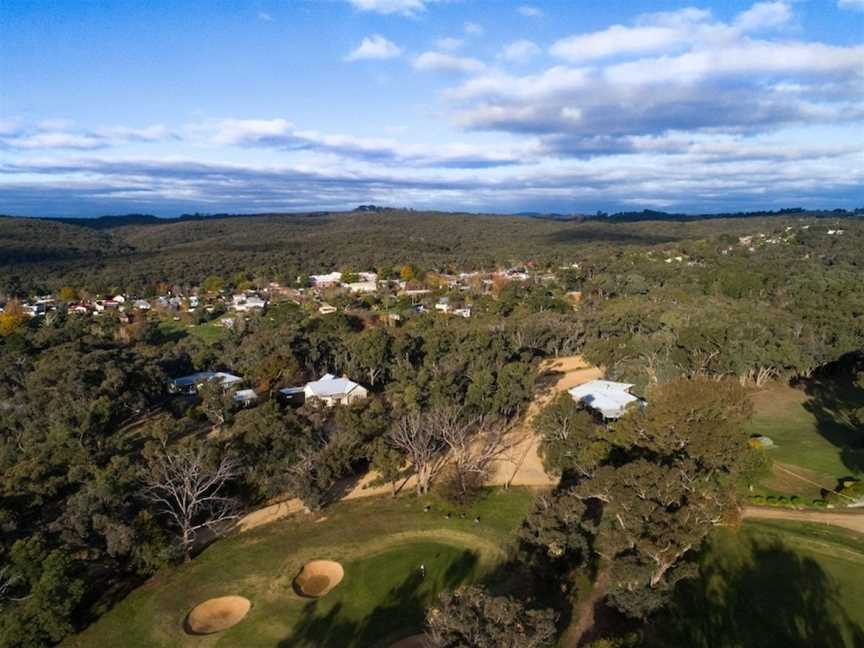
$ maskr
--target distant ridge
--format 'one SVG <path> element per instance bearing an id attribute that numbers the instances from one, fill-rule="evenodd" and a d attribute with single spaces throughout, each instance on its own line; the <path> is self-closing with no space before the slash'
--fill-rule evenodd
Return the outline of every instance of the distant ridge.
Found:
<path id="1" fill-rule="evenodd" d="M 465 216 L 506 216 L 565 222 L 601 221 L 626 223 L 648 221 L 680 221 L 684 222 L 718 219 L 763 218 L 797 216 L 816 218 L 864 216 L 864 206 L 852 209 L 812 210 L 796 207 L 772 210 L 694 214 L 668 212 L 646 209 L 639 211 L 618 212 L 611 214 L 602 211 L 594 214 L 568 214 L 527 211 L 513 213 L 469 212 L 462 211 L 450 212 L 370 205 L 362 205 L 350 211 L 270 212 L 243 214 L 221 213 L 209 214 L 203 213 L 183 214 L 178 217 L 160 217 L 150 214 L 105 215 L 96 217 L 29 217 L 39 220 L 50 221 L 96 229 L 109 229 L 133 225 L 150 225 L 243 218 L 313 218 L 364 213 L 387 214 L 432 213 Z M 21 218 L 16 216 L 0 214 L 0 218 Z"/>

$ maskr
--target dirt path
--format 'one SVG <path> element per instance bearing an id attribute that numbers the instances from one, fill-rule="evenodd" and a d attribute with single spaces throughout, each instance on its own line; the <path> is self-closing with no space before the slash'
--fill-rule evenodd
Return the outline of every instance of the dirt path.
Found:
<path id="1" fill-rule="evenodd" d="M 580 603 L 574 610 L 574 620 L 565 631 L 558 644 L 562 648 L 576 648 L 582 639 L 594 626 L 595 616 L 595 610 L 599 602 L 605 596 L 608 585 L 608 571 L 603 571 L 595 582 L 588 598 Z"/>
<path id="2" fill-rule="evenodd" d="M 496 462 L 489 483 L 495 485 L 551 486 L 557 484 L 557 479 L 546 474 L 538 451 L 539 441 L 532 428 L 532 420 L 545 406 L 561 393 L 573 387 L 601 377 L 604 370 L 592 366 L 581 356 L 569 356 L 544 360 L 539 367 L 537 382 L 537 392 L 526 413 L 521 424 L 513 431 L 508 452 Z"/>
<path id="3" fill-rule="evenodd" d="M 799 510 L 767 507 L 745 506 L 742 510 L 742 519 L 765 519 L 798 521 L 837 526 L 864 534 L 864 510 L 850 511 L 823 511 Z"/>

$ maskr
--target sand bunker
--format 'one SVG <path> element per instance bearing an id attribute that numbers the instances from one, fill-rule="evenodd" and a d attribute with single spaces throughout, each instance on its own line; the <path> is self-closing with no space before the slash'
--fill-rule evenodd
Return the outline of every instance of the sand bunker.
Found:
<path id="1" fill-rule="evenodd" d="M 251 606 L 250 601 L 244 597 L 236 596 L 225 596 L 207 600 L 194 608 L 188 615 L 186 619 L 186 631 L 191 634 L 209 634 L 224 631 L 240 622 L 247 614 Z"/>
<path id="2" fill-rule="evenodd" d="M 306 564 L 294 580 L 294 589 L 301 596 L 316 598 L 326 595 L 341 582 L 344 576 L 344 570 L 340 564 L 334 561 L 318 560 Z"/>

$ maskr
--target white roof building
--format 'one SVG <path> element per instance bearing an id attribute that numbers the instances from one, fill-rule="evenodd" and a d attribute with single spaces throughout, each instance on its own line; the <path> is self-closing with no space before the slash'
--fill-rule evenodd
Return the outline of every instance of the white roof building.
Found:
<path id="1" fill-rule="evenodd" d="M 325 287 L 335 285 L 341 283 L 342 272 L 332 272 L 327 274 L 315 275 L 310 275 L 309 279 L 314 287 Z"/>
<path id="2" fill-rule="evenodd" d="M 169 387 L 174 392 L 182 391 L 188 393 L 194 393 L 197 389 L 199 385 L 212 380 L 218 380 L 224 389 L 228 389 L 237 385 L 242 382 L 243 378 L 224 372 L 203 371 L 174 379 L 169 382 Z"/>
<path id="3" fill-rule="evenodd" d="M 239 312 L 247 312 L 256 309 L 263 309 L 267 303 L 266 301 L 257 296 L 234 295 L 233 300 L 232 309 Z"/>
<path id="4" fill-rule="evenodd" d="M 628 392 L 634 386 L 630 384 L 603 380 L 594 380 L 572 388 L 567 392 L 578 402 L 582 402 L 589 407 L 598 411 L 603 415 L 604 419 L 616 419 L 623 415 L 626 409 L 631 403 L 638 402 L 640 399 Z"/>
<path id="5" fill-rule="evenodd" d="M 377 291 L 377 280 L 373 280 L 367 281 L 365 280 L 352 283 L 344 284 L 344 287 L 353 293 L 371 293 Z"/>
<path id="6" fill-rule="evenodd" d="M 256 392 L 252 389 L 244 389 L 242 390 L 238 390 L 233 396 L 235 402 L 243 406 L 247 406 L 253 403 L 257 400 L 257 396 Z"/>
<path id="7" fill-rule="evenodd" d="M 329 406 L 337 404 L 348 404 L 356 400 L 366 399 L 368 391 L 362 386 L 346 377 L 338 378 L 329 373 L 322 376 L 319 380 L 307 383 L 304 388 L 304 393 L 307 400 L 316 398 L 322 400 Z"/>

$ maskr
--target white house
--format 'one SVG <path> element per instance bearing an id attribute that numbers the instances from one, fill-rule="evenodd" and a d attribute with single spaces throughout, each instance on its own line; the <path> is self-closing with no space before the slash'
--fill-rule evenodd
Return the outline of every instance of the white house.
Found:
<path id="1" fill-rule="evenodd" d="M 173 393 L 181 393 L 192 394 L 196 393 L 200 385 L 211 380 L 218 380 L 224 389 L 228 389 L 238 385 L 242 382 L 243 378 L 224 372 L 218 372 L 205 371 L 199 372 L 172 380 L 168 382 L 169 390 Z"/>
<path id="2" fill-rule="evenodd" d="M 452 311 L 455 316 L 460 316 L 464 318 L 470 318 L 472 312 L 470 307 L 463 308 L 458 308 Z"/>
<path id="3" fill-rule="evenodd" d="M 344 284 L 342 285 L 352 293 L 372 293 L 377 291 L 377 280 L 363 280 L 356 282 Z"/>
<path id="4" fill-rule="evenodd" d="M 241 406 L 246 407 L 256 402 L 257 400 L 257 393 L 252 389 L 245 389 L 241 390 L 238 390 L 233 396 L 234 401 Z"/>
<path id="5" fill-rule="evenodd" d="M 309 278 L 313 286 L 320 288 L 336 285 L 341 283 L 342 272 L 332 272 L 327 274 L 315 275 L 310 275 Z"/>
<path id="6" fill-rule="evenodd" d="M 616 419 L 622 416 L 629 405 L 640 400 L 628 392 L 634 386 L 630 384 L 603 380 L 594 380 L 572 388 L 568 391 L 575 401 L 585 403 L 587 406 L 600 412 L 604 419 Z"/>
<path id="7" fill-rule="evenodd" d="M 134 302 L 134 308 L 138 310 L 151 310 L 151 304 L 147 301 L 143 299 L 139 299 Z"/>
<path id="8" fill-rule="evenodd" d="M 248 312 L 257 309 L 262 309 L 266 306 L 267 302 L 256 295 L 237 294 L 233 296 L 231 308 L 238 312 Z"/>
<path id="9" fill-rule="evenodd" d="M 328 406 L 339 404 L 349 404 L 357 400 L 365 399 L 368 395 L 368 391 L 362 386 L 345 377 L 338 378 L 330 374 L 324 374 L 319 380 L 307 383 L 304 388 L 305 400 L 320 399 Z"/>

